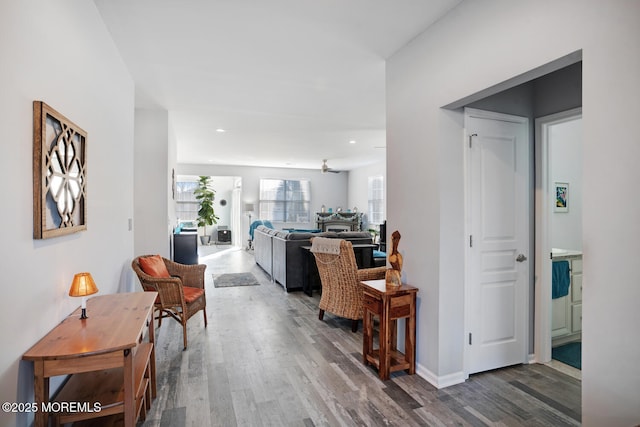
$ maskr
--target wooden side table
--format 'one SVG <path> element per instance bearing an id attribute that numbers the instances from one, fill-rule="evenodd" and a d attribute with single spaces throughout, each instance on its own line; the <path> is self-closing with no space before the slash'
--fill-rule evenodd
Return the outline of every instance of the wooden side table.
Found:
<path id="1" fill-rule="evenodd" d="M 387 288 L 384 280 L 373 280 L 360 282 L 364 292 L 363 349 L 363 361 L 364 365 L 371 364 L 376 367 L 382 380 L 388 380 L 391 372 L 406 370 L 410 375 L 415 373 L 416 304 L 416 296 L 418 288 L 406 285 L 396 288 Z M 405 335 L 405 354 L 397 350 L 397 319 L 406 318 Z M 379 332 L 379 349 L 373 349 L 373 316 L 378 316 L 380 321 Z"/>
<path id="2" fill-rule="evenodd" d="M 79 320 L 80 308 L 71 314 L 23 355 L 23 359 L 34 362 L 34 387 L 35 403 L 39 409 L 49 406 L 49 377 L 72 374 L 57 396 L 60 402 L 80 404 L 70 412 L 60 412 L 53 414 L 57 425 L 116 414 L 123 414 L 125 427 L 134 427 L 139 415 L 144 416 L 156 394 L 156 378 L 153 314 L 156 291 L 104 295 L 91 298 L 87 301 L 88 319 Z M 35 427 L 49 426 L 49 414 L 42 409 L 35 413 Z M 146 334 L 147 341 L 143 342 Z"/>

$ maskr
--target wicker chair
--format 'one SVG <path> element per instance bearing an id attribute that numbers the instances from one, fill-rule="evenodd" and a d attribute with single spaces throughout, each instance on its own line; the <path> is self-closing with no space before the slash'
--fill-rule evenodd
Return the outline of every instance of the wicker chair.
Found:
<path id="1" fill-rule="evenodd" d="M 363 319 L 363 291 L 359 284 L 363 280 L 385 279 L 386 267 L 358 269 L 351 241 L 340 240 L 340 254 L 314 253 L 315 258 L 322 285 L 322 293 L 319 305 L 319 319 L 323 320 L 325 311 L 352 320 L 352 331 L 356 332 L 358 328 L 358 320 Z"/>
<path id="2" fill-rule="evenodd" d="M 155 291 L 159 293 L 155 303 L 155 309 L 158 313 L 158 327 L 161 327 L 162 317 L 170 317 L 182 324 L 184 349 L 187 349 L 187 321 L 199 311 L 203 311 L 205 328 L 207 326 L 206 297 L 204 286 L 204 276 L 206 265 L 201 264 L 195 265 L 179 264 L 168 259 L 162 258 L 171 277 L 165 278 L 152 276 L 145 273 L 140 266 L 139 259 L 151 255 L 145 255 L 134 259 L 131 266 L 137 275 L 142 286 L 145 291 Z"/>

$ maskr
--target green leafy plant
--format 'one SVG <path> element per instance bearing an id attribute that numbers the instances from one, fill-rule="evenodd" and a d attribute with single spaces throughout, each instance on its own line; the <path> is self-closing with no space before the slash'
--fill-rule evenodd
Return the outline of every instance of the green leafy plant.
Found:
<path id="1" fill-rule="evenodd" d="M 195 198 L 199 202 L 199 206 L 197 224 L 200 227 L 204 227 L 204 236 L 207 236 L 206 227 L 217 223 L 219 217 L 215 215 L 213 204 L 215 197 L 215 191 L 211 187 L 211 177 L 207 176 L 199 176 L 198 187 L 194 191 Z"/>
<path id="2" fill-rule="evenodd" d="M 374 243 L 377 241 L 379 233 L 379 230 L 374 228 L 369 228 L 368 231 L 371 235 Z"/>

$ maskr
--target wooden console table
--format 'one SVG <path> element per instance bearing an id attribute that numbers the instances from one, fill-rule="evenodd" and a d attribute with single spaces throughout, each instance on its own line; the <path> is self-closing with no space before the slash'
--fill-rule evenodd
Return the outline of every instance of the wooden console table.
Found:
<path id="1" fill-rule="evenodd" d="M 402 370 L 407 370 L 408 374 L 415 374 L 416 303 L 416 296 L 418 289 L 412 286 L 406 285 L 396 288 L 387 288 L 385 280 L 372 280 L 360 282 L 364 292 L 363 349 L 363 363 L 366 365 L 370 363 L 378 369 L 379 375 L 382 380 L 388 380 L 391 372 Z M 405 333 L 405 354 L 397 350 L 397 319 L 406 318 Z M 379 349 L 373 349 L 373 316 L 378 316 L 380 321 L 379 330 Z"/>
<path id="2" fill-rule="evenodd" d="M 35 416 L 35 426 L 40 427 L 48 426 L 49 413 L 40 409 L 45 407 L 64 408 L 49 403 L 49 379 L 54 376 L 71 375 L 53 402 L 80 404 L 73 407 L 71 412 L 60 411 L 53 414 L 56 422 L 60 424 L 116 414 L 123 414 L 125 427 L 135 426 L 138 416 L 144 416 L 156 394 L 153 310 L 157 292 L 137 292 L 93 297 L 87 301 L 87 319 L 80 320 L 80 309 L 76 310 L 23 355 L 23 359 L 34 362 L 35 403 L 39 409 Z"/>

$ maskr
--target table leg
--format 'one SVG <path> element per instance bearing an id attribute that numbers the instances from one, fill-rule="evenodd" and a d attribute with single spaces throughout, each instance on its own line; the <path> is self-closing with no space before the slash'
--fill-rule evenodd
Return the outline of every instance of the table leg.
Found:
<path id="1" fill-rule="evenodd" d="M 416 297 L 414 292 L 410 305 L 410 315 L 406 321 L 405 332 L 405 357 L 409 365 L 408 374 L 415 374 L 415 348 L 416 326 L 416 318 L 415 305 Z"/>
<path id="2" fill-rule="evenodd" d="M 368 247 L 363 249 L 363 262 L 364 268 L 371 268 L 375 267 L 374 263 L 373 252 L 373 247 Z"/>
<path id="3" fill-rule="evenodd" d="M 310 263 L 315 262 L 315 258 L 311 252 L 304 249 L 301 249 L 304 253 L 305 262 L 303 262 L 303 267 L 302 280 L 303 292 L 309 296 L 312 296 L 313 290 L 312 288 L 313 286 L 310 275 L 311 271 Z"/>
<path id="4" fill-rule="evenodd" d="M 153 344 L 151 352 L 150 368 L 150 380 L 151 394 L 154 399 L 157 397 L 156 369 L 155 348 L 156 350 L 155 337 L 154 325 L 153 316 L 153 309 L 150 318 L 148 321 L 149 329 L 149 342 Z"/>
<path id="5" fill-rule="evenodd" d="M 390 341 L 389 318 L 390 306 L 388 298 L 383 298 L 380 319 L 380 332 L 379 355 L 379 377 L 383 380 L 389 380 L 390 362 Z"/>
<path id="6" fill-rule="evenodd" d="M 368 361 L 367 357 L 373 352 L 373 323 L 372 318 L 373 316 L 371 312 L 365 309 L 364 311 L 363 324 L 363 363 L 368 366 Z"/>
<path id="7" fill-rule="evenodd" d="M 134 427 L 136 423 L 136 408 L 134 384 L 134 378 L 133 353 L 129 348 L 124 351 L 124 423 L 125 427 Z"/>
<path id="8" fill-rule="evenodd" d="M 389 345 L 390 352 L 398 350 L 397 349 L 397 319 L 392 319 L 394 320 L 390 320 L 389 335 L 390 333 L 390 347 Z"/>
<path id="9" fill-rule="evenodd" d="M 34 361 L 34 394 L 35 402 L 38 406 L 38 410 L 35 414 L 35 427 L 44 427 L 48 425 L 48 413 L 41 410 L 46 402 L 48 402 L 49 392 L 49 378 L 44 377 L 44 361 Z"/>

